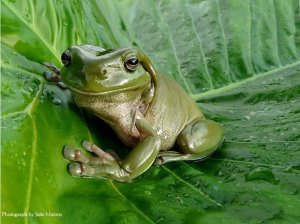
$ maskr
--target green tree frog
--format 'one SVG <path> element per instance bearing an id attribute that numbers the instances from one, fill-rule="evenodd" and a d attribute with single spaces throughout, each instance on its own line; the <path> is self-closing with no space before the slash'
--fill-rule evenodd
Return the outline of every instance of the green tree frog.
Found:
<path id="1" fill-rule="evenodd" d="M 158 165 L 173 161 L 190 160 L 203 160 L 213 153 L 221 144 L 224 138 L 224 133 L 221 125 L 211 120 L 205 118 L 198 106 L 192 99 L 174 80 L 155 69 L 148 57 L 138 49 L 132 48 L 104 49 L 100 47 L 89 45 L 83 45 L 69 47 L 62 55 L 61 59 L 64 66 L 61 71 L 61 78 L 71 92 L 75 101 L 78 106 L 91 112 L 108 124 L 124 144 L 132 149 L 126 157 L 121 159 L 114 153 L 107 153 L 89 141 L 82 141 L 83 148 L 94 153 L 96 157 L 87 157 L 80 151 L 66 145 L 63 150 L 64 157 L 72 162 L 68 166 L 69 172 L 74 176 L 79 176 L 101 178 L 107 178 L 122 182 L 128 182 L 142 174 L 153 164 Z"/>

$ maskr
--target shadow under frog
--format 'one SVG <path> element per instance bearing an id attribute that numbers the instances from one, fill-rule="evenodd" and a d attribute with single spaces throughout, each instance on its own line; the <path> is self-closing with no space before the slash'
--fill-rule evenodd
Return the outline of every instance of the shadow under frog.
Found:
<path id="1" fill-rule="evenodd" d="M 70 90 L 77 105 L 98 117 L 112 128 L 122 143 L 131 149 L 127 155 L 121 159 L 115 151 L 104 151 L 91 142 L 83 141 L 82 145 L 85 150 L 95 153 L 96 157 L 88 157 L 79 150 L 74 149 L 70 146 L 65 146 L 63 150 L 64 157 L 72 162 L 68 166 L 69 172 L 74 176 L 101 178 L 107 178 L 122 182 L 130 181 L 144 172 L 153 164 L 160 165 L 171 161 L 190 160 L 202 160 L 206 158 L 219 148 L 224 139 L 224 132 L 221 125 L 211 120 L 205 118 L 198 106 L 184 90 L 173 80 L 155 69 L 148 57 L 136 48 L 104 49 L 100 47 L 89 45 L 71 46 L 62 54 L 61 59 L 64 66 L 61 71 L 61 77 L 64 83 Z"/>

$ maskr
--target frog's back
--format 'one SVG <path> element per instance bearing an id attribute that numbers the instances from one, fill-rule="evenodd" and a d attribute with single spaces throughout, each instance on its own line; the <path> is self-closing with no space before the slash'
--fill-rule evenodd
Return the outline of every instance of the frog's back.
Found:
<path id="1" fill-rule="evenodd" d="M 166 75 L 160 74 L 157 77 L 157 83 L 156 88 L 153 99 L 144 117 L 149 121 L 160 136 L 162 140 L 162 149 L 165 150 L 171 148 L 174 144 L 178 135 L 185 126 L 187 124 L 193 120 L 197 118 L 202 118 L 204 117 L 198 106 L 190 96 L 171 78 Z"/>

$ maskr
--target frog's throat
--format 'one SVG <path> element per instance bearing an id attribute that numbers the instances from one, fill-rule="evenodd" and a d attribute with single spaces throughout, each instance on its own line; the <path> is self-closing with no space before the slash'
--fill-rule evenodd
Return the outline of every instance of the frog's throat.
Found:
<path id="1" fill-rule="evenodd" d="M 113 93 L 123 92 L 125 91 L 132 90 L 140 88 L 143 88 L 141 87 L 145 85 L 137 85 L 139 86 L 134 86 L 123 88 L 111 90 L 100 92 L 102 91 L 98 92 L 94 92 L 84 91 L 74 87 L 70 86 L 67 87 L 70 89 L 71 93 L 72 92 L 84 95 L 93 96 L 105 95 Z"/>

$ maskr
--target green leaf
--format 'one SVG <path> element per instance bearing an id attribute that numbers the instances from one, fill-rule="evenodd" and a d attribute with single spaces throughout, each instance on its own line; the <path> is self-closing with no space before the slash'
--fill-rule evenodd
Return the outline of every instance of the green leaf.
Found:
<path id="1" fill-rule="evenodd" d="M 44 1 L 25 0 L 21 1 L 2 0 L 1 11 L 1 208 L 3 223 L 297 223 L 300 219 L 299 211 L 300 203 L 300 18 L 298 1 L 294 0 L 187 0 L 177 1 L 173 0 L 149 1 L 145 0 L 101 1 L 52 0 Z M 76 107 L 69 92 L 61 90 L 43 79 L 43 68 L 39 62 L 48 61 L 60 66 L 60 54 L 69 46 L 86 43 L 111 48 L 129 46 L 138 46 L 152 59 L 156 67 L 172 76 L 199 104 L 206 116 L 223 124 L 227 141 L 211 158 L 203 162 L 175 162 L 159 167 L 152 167 L 145 173 L 132 182 L 124 184 L 105 180 L 88 179 L 71 177 L 66 170 L 67 161 L 61 155 L 62 145 L 69 144 L 79 148 L 81 140 L 90 139 L 103 148 L 113 148 L 126 155 L 128 151 L 117 139 L 114 133 L 104 124 Z M 54 98 L 62 100 L 60 106 L 53 103 Z"/>

